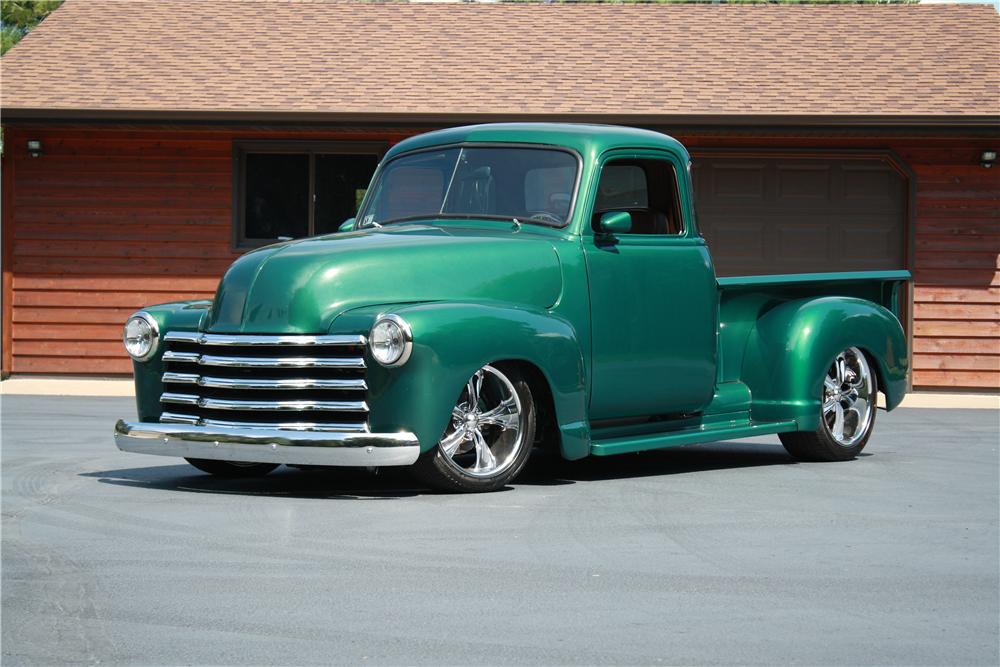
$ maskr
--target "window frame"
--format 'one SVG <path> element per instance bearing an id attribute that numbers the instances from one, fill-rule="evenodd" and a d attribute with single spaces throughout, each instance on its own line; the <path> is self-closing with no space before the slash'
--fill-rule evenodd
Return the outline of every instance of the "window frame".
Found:
<path id="1" fill-rule="evenodd" d="M 231 245 L 234 250 L 241 251 L 261 247 L 275 243 L 278 239 L 251 239 L 246 236 L 245 204 L 246 200 L 246 155 L 251 154 L 278 154 L 307 155 L 309 160 L 308 209 L 307 238 L 315 235 L 316 173 L 316 155 L 372 155 L 380 163 L 390 145 L 385 141 L 294 140 L 234 140 L 232 147 L 232 220 Z M 378 172 L 378 163 L 372 177 Z"/>
<path id="2" fill-rule="evenodd" d="M 425 152 L 430 152 L 455 148 L 519 148 L 557 150 L 570 154 L 576 159 L 577 167 L 575 179 L 571 197 L 571 203 L 565 222 L 560 225 L 556 225 L 539 221 L 523 221 L 524 224 L 530 224 L 553 229 L 564 229 L 570 226 L 577 211 L 577 204 L 583 178 L 585 165 L 582 155 L 576 150 L 570 147 L 560 145 L 539 143 L 504 141 L 479 142 L 474 141 L 464 141 L 420 147 L 393 155 L 389 160 L 380 163 L 374 175 L 368 191 L 359 209 L 359 213 L 367 209 L 373 186 L 382 175 L 382 171 L 393 162 L 401 158 Z M 370 227 L 359 223 L 359 229 Z"/>
<path id="3" fill-rule="evenodd" d="M 597 196 L 600 182 L 606 168 L 616 162 L 635 162 L 656 160 L 667 163 L 673 176 L 673 204 L 680 228 L 678 232 L 662 234 L 624 233 L 615 236 L 632 238 L 674 239 L 690 237 L 691 226 L 684 202 L 681 197 L 680 176 L 676 161 L 670 153 L 654 153 L 643 151 L 633 151 L 625 150 L 620 152 L 616 150 L 605 155 L 601 161 L 594 183 L 594 192 L 591 202 L 590 218 L 588 224 L 591 234 L 597 235 L 601 233 L 594 226 L 594 217 L 599 211 L 596 207 Z M 647 182 L 647 199 L 649 190 L 648 174 L 646 174 Z"/>

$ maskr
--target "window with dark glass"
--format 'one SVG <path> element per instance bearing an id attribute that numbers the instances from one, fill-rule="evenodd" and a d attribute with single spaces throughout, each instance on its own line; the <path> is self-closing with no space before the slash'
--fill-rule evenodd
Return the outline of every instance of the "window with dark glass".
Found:
<path id="1" fill-rule="evenodd" d="M 388 224 L 432 218 L 436 220 L 493 219 L 563 227 L 569 220 L 579 167 L 577 156 L 564 150 L 536 147 L 468 145 L 416 152 L 395 158 L 383 167 L 364 210 L 359 215 L 359 225 Z"/>
<path id="2" fill-rule="evenodd" d="M 632 225 L 631 234 L 681 234 L 683 230 L 675 170 L 669 161 L 657 159 L 623 159 L 609 162 L 603 167 L 598 186 L 592 223 L 594 229 L 598 230 L 601 216 L 608 212 L 626 211 L 632 215 Z"/>
<path id="3" fill-rule="evenodd" d="M 237 246 L 250 247 L 282 240 L 335 232 L 346 219 L 355 215 L 384 149 L 384 145 L 334 142 L 312 143 L 288 142 L 244 142 L 236 144 L 234 151 L 234 241 Z"/>

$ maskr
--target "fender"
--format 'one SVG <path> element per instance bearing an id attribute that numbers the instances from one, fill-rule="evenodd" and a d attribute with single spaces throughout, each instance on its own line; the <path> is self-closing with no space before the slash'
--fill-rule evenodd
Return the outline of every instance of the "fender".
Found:
<path id="1" fill-rule="evenodd" d="M 500 360 L 512 360 L 532 363 L 549 383 L 561 438 L 561 454 L 568 459 L 582 458 L 589 453 L 590 440 L 586 409 L 584 360 L 575 329 L 567 320 L 543 310 L 498 303 L 431 302 L 407 305 L 367 307 L 350 311 L 333 321 L 331 332 L 367 332 L 379 315 L 393 313 L 405 319 L 412 329 L 414 350 L 406 364 L 398 368 L 386 368 L 369 359 L 368 394 L 370 426 L 375 432 L 411 431 L 419 438 L 422 452 L 435 447 L 449 422 L 452 409 L 469 377 L 483 365 Z"/>
<path id="2" fill-rule="evenodd" d="M 161 339 L 157 352 L 149 359 L 142 362 L 133 360 L 133 371 L 136 395 L 138 416 L 141 421 L 154 422 L 159 420 L 162 410 L 160 396 L 163 391 L 162 376 L 163 370 L 162 357 L 165 347 Z M 213 301 L 207 300 L 192 300 L 160 304 L 140 309 L 148 314 L 156 321 L 160 334 L 170 331 L 200 331 L 202 321 L 207 318 Z"/>
<path id="3" fill-rule="evenodd" d="M 823 377 L 836 354 L 853 345 L 865 352 L 877 370 L 880 391 L 884 392 L 888 410 L 895 408 L 905 395 L 908 364 L 906 340 L 900 322 L 889 310 L 870 301 L 847 297 L 822 297 L 790 301 L 773 308 L 759 318 L 749 335 L 742 368 L 742 378 L 752 391 L 751 415 L 755 421 L 775 421 L 795 419 L 802 431 L 818 428 Z"/>

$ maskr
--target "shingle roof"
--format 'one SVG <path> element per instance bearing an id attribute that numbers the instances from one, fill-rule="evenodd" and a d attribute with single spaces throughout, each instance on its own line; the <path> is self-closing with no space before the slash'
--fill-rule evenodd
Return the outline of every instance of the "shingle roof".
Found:
<path id="1" fill-rule="evenodd" d="M 1000 119 L 1000 15 L 988 5 L 805 6 L 767 5 L 371 4 L 318 2 L 225 1 L 69 0 L 2 59 L 2 108 L 7 117 L 30 115 L 205 116 L 235 114 L 336 118 L 551 117 L 590 119 L 614 116 L 662 118 L 791 117 Z"/>

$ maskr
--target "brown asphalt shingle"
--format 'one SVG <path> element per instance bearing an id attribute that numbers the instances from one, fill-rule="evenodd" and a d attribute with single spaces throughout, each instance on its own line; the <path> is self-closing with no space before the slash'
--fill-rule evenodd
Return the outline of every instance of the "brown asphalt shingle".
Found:
<path id="1" fill-rule="evenodd" d="M 551 115 L 717 116 L 734 114 L 808 116 L 991 116 L 1000 114 L 1000 15 L 989 5 L 815 6 L 760 5 L 374 4 L 260 1 L 69 0 L 0 61 L 0 98 L 4 112 L 58 110 L 121 112 L 259 112 L 349 115 Z"/>

